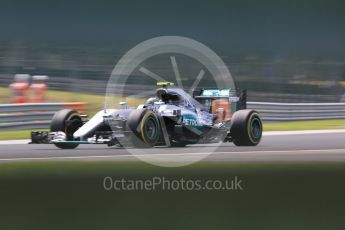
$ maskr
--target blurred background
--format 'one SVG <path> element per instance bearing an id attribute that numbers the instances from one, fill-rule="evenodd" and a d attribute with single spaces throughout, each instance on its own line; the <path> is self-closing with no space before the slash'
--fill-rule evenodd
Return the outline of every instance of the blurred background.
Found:
<path id="1" fill-rule="evenodd" d="M 6 90 L 16 74 L 45 75 L 49 76 L 47 83 L 50 90 L 77 92 L 99 95 L 104 95 L 106 83 L 114 66 L 124 53 L 144 40 L 163 35 L 176 35 L 188 37 L 203 43 L 215 51 L 228 66 L 239 87 L 248 89 L 248 101 L 283 102 L 345 102 L 345 18 L 345 4 L 342 0 L 286 1 L 179 1 L 75 1 L 71 2 L 63 1 L 56 2 L 40 1 L 5 1 L 0 6 L 0 103 L 7 103 L 12 95 Z M 61 96 L 50 95 L 50 101 L 61 100 Z M 157 69 L 165 67 L 158 62 L 152 65 Z M 64 100 L 72 100 L 78 95 L 68 95 Z"/>
<path id="2" fill-rule="evenodd" d="M 64 105 L 51 103 L 51 107 L 31 107 L 2 105 L 13 102 L 15 96 L 8 86 L 14 82 L 15 74 L 20 80 L 30 75 L 29 83 L 15 86 L 26 90 L 33 81 L 32 76 L 38 76 L 45 84 L 37 83 L 38 101 L 59 102 L 88 102 L 88 112 L 94 112 L 103 107 L 105 88 L 112 70 L 119 59 L 132 47 L 143 41 L 157 36 L 174 35 L 188 37 L 204 44 L 216 52 L 228 66 L 239 88 L 248 89 L 248 102 L 345 102 L 345 0 L 270 0 L 266 1 L 244 0 L 238 1 L 226 0 L 120 1 L 91 1 L 1 0 L 0 9 L 0 114 L 0 140 L 29 139 L 30 131 L 39 128 L 47 128 L 54 112 Z M 154 226 L 165 229 L 345 229 L 343 216 L 345 167 L 343 162 L 334 163 L 344 150 L 340 148 L 337 156 L 331 161 L 317 162 L 311 153 L 307 161 L 285 163 L 269 161 L 265 163 L 245 162 L 203 162 L 182 168 L 161 168 L 134 161 L 80 160 L 33 161 L 13 162 L 2 159 L 0 170 L 0 229 L 150 229 Z M 106 176 L 120 178 L 147 179 L 157 176 L 164 176 L 170 179 L 225 179 L 237 175 L 245 182 L 245 190 L 240 192 L 213 191 L 169 192 L 160 191 L 106 192 L 102 187 L 102 179 Z M 320 124 L 313 121 L 285 125 L 264 123 L 264 130 L 332 129 L 345 127 L 344 113 L 345 104 L 326 107 L 273 107 L 269 105 L 262 110 L 271 110 L 277 115 L 271 118 L 286 119 L 315 119 L 314 110 L 320 111 L 320 119 L 330 118 L 343 120 L 327 120 Z M 50 146 L 39 148 L 33 145 L 21 145 L 33 154 L 54 156 Z M 162 62 L 152 61 L 149 69 L 164 71 L 166 67 Z M 290 145 L 294 149 L 296 143 L 281 139 L 275 142 L 277 150 L 282 145 Z M 7 157 L 20 152 L 20 145 L 9 145 Z M 143 92 L 145 81 L 137 85 L 133 84 L 133 91 Z M 95 156 L 104 154 L 106 146 L 93 149 Z M 87 147 L 76 150 L 75 155 L 85 153 Z M 57 155 L 70 157 L 69 152 L 58 151 Z M 332 143 L 331 136 L 327 137 L 321 141 Z M 262 148 L 269 148 L 269 144 L 263 143 Z M 283 156 L 283 151 L 278 151 L 276 155 Z M 0 151 L 7 152 L 2 144 Z M 297 113 L 303 108 L 304 114 Z M 44 120 L 39 123 L 31 121 Z"/>

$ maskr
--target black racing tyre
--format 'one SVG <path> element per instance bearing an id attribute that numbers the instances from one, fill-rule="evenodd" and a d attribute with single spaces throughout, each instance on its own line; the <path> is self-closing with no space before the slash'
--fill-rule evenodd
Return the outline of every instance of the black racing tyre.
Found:
<path id="1" fill-rule="evenodd" d="M 137 137 L 141 140 L 139 141 L 133 141 L 136 146 L 143 147 L 150 147 L 155 146 L 158 141 L 160 137 L 161 129 L 160 124 L 157 117 L 156 116 L 152 111 L 145 109 L 138 109 L 133 111 L 132 111 L 128 118 L 127 123 L 127 124 L 130 129 L 135 135 Z"/>
<path id="2" fill-rule="evenodd" d="M 256 146 L 260 142 L 262 135 L 263 128 L 262 127 L 262 122 L 259 115 L 256 111 L 247 109 L 245 110 L 240 110 L 234 113 L 231 121 L 231 125 L 230 134 L 233 140 L 233 143 L 237 146 Z"/>
<path id="3" fill-rule="evenodd" d="M 61 131 L 65 133 L 66 135 L 66 139 L 69 140 L 73 140 L 73 133 L 79 129 L 82 125 L 82 120 L 79 113 L 77 111 L 70 109 L 64 109 L 55 113 L 52 119 L 50 129 L 51 132 L 56 132 Z M 76 143 L 54 143 L 56 147 L 63 149 L 73 149 L 77 147 L 79 145 Z"/>

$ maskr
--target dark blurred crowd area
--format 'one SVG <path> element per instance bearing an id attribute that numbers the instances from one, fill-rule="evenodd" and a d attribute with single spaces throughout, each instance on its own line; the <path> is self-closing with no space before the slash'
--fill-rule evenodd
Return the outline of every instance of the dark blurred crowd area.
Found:
<path id="1" fill-rule="evenodd" d="M 345 25 L 344 2 L 338 0 L 324 1 L 320 0 L 284 1 L 179 1 L 98 1 L 81 1 L 49 3 L 45 1 L 8 1 L 4 0 L 0 10 L 0 86 L 8 86 L 13 80 L 14 74 L 49 75 L 49 88 L 68 91 L 104 94 L 106 85 L 112 70 L 119 59 L 131 48 L 144 40 L 163 35 L 175 35 L 189 37 L 206 45 L 217 53 L 229 68 L 239 88 L 248 90 L 248 100 L 256 101 L 305 102 L 334 102 L 345 101 Z M 165 69 L 160 63 L 153 63 L 153 69 Z M 138 85 L 148 84 L 138 77 Z"/>

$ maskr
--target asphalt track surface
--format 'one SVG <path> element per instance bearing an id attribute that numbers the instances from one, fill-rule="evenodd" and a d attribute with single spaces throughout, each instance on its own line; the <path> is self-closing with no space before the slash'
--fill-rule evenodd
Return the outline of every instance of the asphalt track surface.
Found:
<path id="1" fill-rule="evenodd" d="M 260 144 L 254 147 L 239 147 L 235 146 L 231 143 L 222 144 L 216 148 L 212 145 L 193 145 L 182 148 L 172 148 L 160 147 L 149 149 L 132 149 L 128 150 L 115 147 L 110 148 L 105 145 L 80 145 L 77 149 L 71 150 L 64 150 L 58 149 L 53 145 L 22 144 L 1 142 L 0 147 L 0 162 L 19 161 L 65 160 L 85 160 L 92 161 L 103 160 L 126 161 L 139 160 L 138 156 L 144 157 L 149 154 L 155 154 L 161 157 L 172 157 L 177 161 L 182 160 L 186 157 L 197 157 L 204 156 L 203 161 L 242 162 L 345 162 L 345 130 L 341 131 L 332 131 L 326 132 L 322 131 L 310 132 L 291 132 L 265 133 Z"/>

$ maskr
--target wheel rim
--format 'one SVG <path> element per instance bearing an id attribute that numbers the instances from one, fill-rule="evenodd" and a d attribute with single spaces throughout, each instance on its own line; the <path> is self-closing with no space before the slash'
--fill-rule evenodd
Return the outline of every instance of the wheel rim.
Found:
<path id="1" fill-rule="evenodd" d="M 157 134 L 158 126 L 158 125 L 156 121 L 153 117 L 149 117 L 146 123 L 145 124 L 144 128 L 145 136 L 146 136 L 148 140 L 153 141 L 157 138 L 158 132 Z"/>
<path id="2" fill-rule="evenodd" d="M 260 119 L 256 117 L 255 117 L 251 120 L 250 127 L 250 133 L 253 138 L 253 139 L 258 140 L 261 138 L 262 132 L 262 125 Z"/>
<path id="3" fill-rule="evenodd" d="M 70 117 L 65 121 L 69 122 L 68 126 L 67 124 L 65 128 L 65 133 L 67 137 L 67 139 L 73 139 L 73 133 L 79 129 L 80 125 L 79 126 L 80 120 L 81 119 L 77 116 L 74 116 L 74 115 Z"/>

